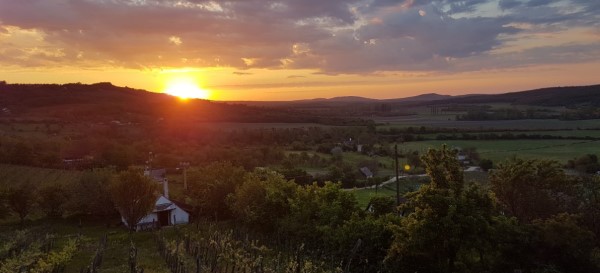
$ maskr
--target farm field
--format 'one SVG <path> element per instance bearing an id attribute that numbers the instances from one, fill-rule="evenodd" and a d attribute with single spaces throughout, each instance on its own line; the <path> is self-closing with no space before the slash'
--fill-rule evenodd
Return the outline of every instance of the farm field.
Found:
<path id="1" fill-rule="evenodd" d="M 195 125 L 200 128 L 206 128 L 224 130 L 232 130 L 255 129 L 269 129 L 274 128 L 278 129 L 295 128 L 301 128 L 318 127 L 322 128 L 331 127 L 333 126 L 314 123 L 248 123 L 226 122 L 221 122 L 217 123 L 213 122 L 200 122 Z"/>
<path id="2" fill-rule="evenodd" d="M 600 154 L 600 141 L 570 140 L 467 140 L 448 140 L 444 141 L 432 140 L 431 141 L 411 142 L 402 144 L 399 148 L 410 151 L 415 150 L 422 152 L 426 152 L 428 148 L 438 148 L 445 144 L 451 147 L 458 147 L 462 148 L 475 147 L 482 158 L 492 159 L 495 162 L 501 162 L 513 156 L 525 158 L 532 158 L 556 160 L 562 163 L 581 155 L 590 154 Z"/>
<path id="3" fill-rule="evenodd" d="M 600 138 L 600 130 L 547 130 L 545 131 L 500 131 L 478 132 L 473 132 L 465 133 L 470 136 L 474 136 L 494 134 L 499 136 L 505 134 L 512 134 L 513 136 L 524 135 L 530 136 L 534 135 L 547 136 L 559 137 L 568 138 L 584 138 L 588 137 L 593 138 Z M 422 134 L 418 134 L 418 136 L 422 137 L 426 140 L 437 140 L 438 135 L 442 135 L 447 136 L 451 138 L 453 137 L 460 138 L 464 134 L 461 132 L 454 133 L 450 132 L 448 133 L 438 133 Z"/>
<path id="4" fill-rule="evenodd" d="M 77 171 L 55 169 L 51 169 L 14 165 L 0 164 L 0 185 L 10 183 L 10 184 L 31 183 L 66 183 L 74 181 L 81 177 L 81 172 Z"/>
<path id="5" fill-rule="evenodd" d="M 548 130 L 571 129 L 595 129 L 600 128 L 600 119 L 588 120 L 584 120 L 568 121 L 552 119 L 535 119 L 513 120 L 468 121 L 456 121 L 454 116 L 439 116 L 423 115 L 421 116 L 375 118 L 374 121 L 379 124 L 378 128 L 392 128 L 421 127 L 421 126 L 439 128 L 484 129 L 501 129 L 509 130 L 513 129 L 524 130 Z"/>
<path id="6" fill-rule="evenodd" d="M 107 227 L 95 221 L 81 223 L 73 219 L 49 220 L 33 222 L 23 229 L 18 229 L 15 225 L 0 226 L 0 238 L 17 238 L 13 240 L 4 240 L 0 242 L 0 273 L 11 273 L 18 269 L 35 270 L 42 268 L 53 268 L 64 273 L 79 273 L 92 265 L 99 255 L 101 263 L 95 263 L 97 272 L 106 273 L 129 273 L 132 260 L 138 272 L 159 273 L 182 272 L 237 272 L 234 268 L 242 272 L 295 272 L 301 266 L 306 273 L 325 273 L 337 270 L 322 262 L 304 256 L 300 261 L 293 255 L 285 255 L 285 253 L 296 253 L 303 250 L 288 244 L 284 245 L 276 240 L 263 237 L 249 238 L 248 232 L 227 228 L 228 224 L 206 222 L 196 225 L 184 225 L 164 228 L 159 230 L 129 233 L 125 228 L 117 226 Z M 133 252 L 135 258 L 129 259 Z M 69 252 L 63 252 L 68 248 Z"/>

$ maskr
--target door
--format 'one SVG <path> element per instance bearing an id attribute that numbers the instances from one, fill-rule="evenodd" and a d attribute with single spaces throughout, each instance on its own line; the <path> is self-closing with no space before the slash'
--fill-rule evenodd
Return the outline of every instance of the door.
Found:
<path id="1" fill-rule="evenodd" d="M 169 224 L 170 215 L 170 211 L 160 211 L 162 212 L 157 212 L 158 219 L 159 225 L 160 226 L 168 226 Z"/>

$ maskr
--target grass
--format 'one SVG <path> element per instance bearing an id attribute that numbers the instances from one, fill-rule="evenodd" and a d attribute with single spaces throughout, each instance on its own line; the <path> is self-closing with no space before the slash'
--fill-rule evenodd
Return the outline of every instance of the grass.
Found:
<path id="1" fill-rule="evenodd" d="M 66 182 L 71 182 L 80 178 L 82 173 L 78 171 L 72 171 L 56 169 L 50 169 L 33 167 L 13 165 L 0 164 L 0 184 L 5 183 L 16 184 L 27 183 L 39 184 L 57 182 L 57 183 Z"/>
<path id="2" fill-rule="evenodd" d="M 81 240 L 75 256 L 67 263 L 65 273 L 78 273 L 83 268 L 87 267 L 95 254 L 99 240 L 104 234 L 108 234 L 107 248 L 104 253 L 103 262 L 99 272 L 104 273 L 116 273 L 129 272 L 128 267 L 128 261 L 130 245 L 130 237 L 138 251 L 138 266 L 148 273 L 170 273 L 164 260 L 159 254 L 152 232 L 138 232 L 130 234 L 124 227 L 114 227 L 107 228 L 103 221 L 85 221 L 79 229 L 79 221 L 74 219 L 51 220 L 45 219 L 41 219 L 36 221 L 30 222 L 26 225 L 33 227 L 47 225 L 56 235 L 55 247 L 59 248 L 68 240 L 77 236 L 81 232 Z M 15 222 L 0 226 L 0 234 L 8 234 L 19 227 Z M 175 235 L 173 228 L 164 228 L 163 233 L 169 238 L 173 238 Z M 119 220 L 113 219 L 113 223 Z"/>
<path id="3" fill-rule="evenodd" d="M 274 128 L 278 129 L 299 128 L 320 127 L 325 128 L 332 127 L 333 126 L 313 123 L 250 123 L 228 122 L 199 122 L 196 127 L 210 129 L 229 130 L 252 129 L 269 129 Z"/>
<path id="4" fill-rule="evenodd" d="M 526 158 L 532 158 L 556 160 L 565 164 L 570 159 L 586 154 L 600 154 L 600 141 L 562 140 L 492 140 L 488 141 L 482 140 L 473 141 L 465 140 L 432 141 L 412 142 L 402 144 L 402 149 L 409 151 L 414 150 L 420 151 L 421 153 L 425 152 L 430 148 L 438 148 L 445 144 L 451 147 L 459 147 L 463 148 L 470 147 L 475 147 L 482 158 L 490 159 L 496 163 L 500 162 L 515 156 Z"/>
<path id="5" fill-rule="evenodd" d="M 350 192 L 354 193 L 360 207 L 365 208 L 368 204 L 371 198 L 375 196 L 387 196 L 396 197 L 396 182 L 394 182 L 389 184 L 382 186 L 376 190 L 374 189 L 354 189 Z M 407 179 L 400 179 L 400 194 L 403 195 L 408 192 L 414 191 L 418 189 L 422 184 L 422 179 L 414 178 Z"/>
<path id="6" fill-rule="evenodd" d="M 373 119 L 377 122 L 381 124 L 378 128 L 391 128 L 422 127 L 420 126 L 439 128 L 452 128 L 475 129 L 492 129 L 509 130 L 514 129 L 538 130 L 561 129 L 575 129 L 600 128 L 600 119 L 590 120 L 584 120 L 568 121 L 552 119 L 534 119 L 512 120 L 478 121 L 458 121 L 454 120 L 454 115 L 433 116 L 427 115 L 421 115 L 419 116 L 395 117 L 377 118 Z"/>

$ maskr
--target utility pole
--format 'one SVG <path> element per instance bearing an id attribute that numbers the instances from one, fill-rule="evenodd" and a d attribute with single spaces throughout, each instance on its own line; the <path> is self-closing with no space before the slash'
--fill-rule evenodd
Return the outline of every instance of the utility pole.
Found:
<path id="1" fill-rule="evenodd" d="M 190 165 L 190 163 L 188 162 L 180 162 L 180 166 L 183 168 L 183 172 L 184 188 L 186 190 L 188 189 L 187 182 L 187 169 Z"/>
<path id="2" fill-rule="evenodd" d="M 398 153 L 398 146 L 399 145 L 395 144 L 395 166 L 396 184 L 396 203 L 398 207 L 400 204 L 400 195 L 399 176 L 399 172 Z"/>

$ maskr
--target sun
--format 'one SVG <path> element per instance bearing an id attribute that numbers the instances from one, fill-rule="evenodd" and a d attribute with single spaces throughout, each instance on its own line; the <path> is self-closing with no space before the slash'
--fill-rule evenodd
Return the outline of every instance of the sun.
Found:
<path id="1" fill-rule="evenodd" d="M 184 99 L 191 99 L 195 98 L 200 99 L 208 99 L 210 96 L 210 91 L 200 88 L 196 82 L 190 79 L 175 79 L 169 82 L 168 82 L 164 93 Z"/>

